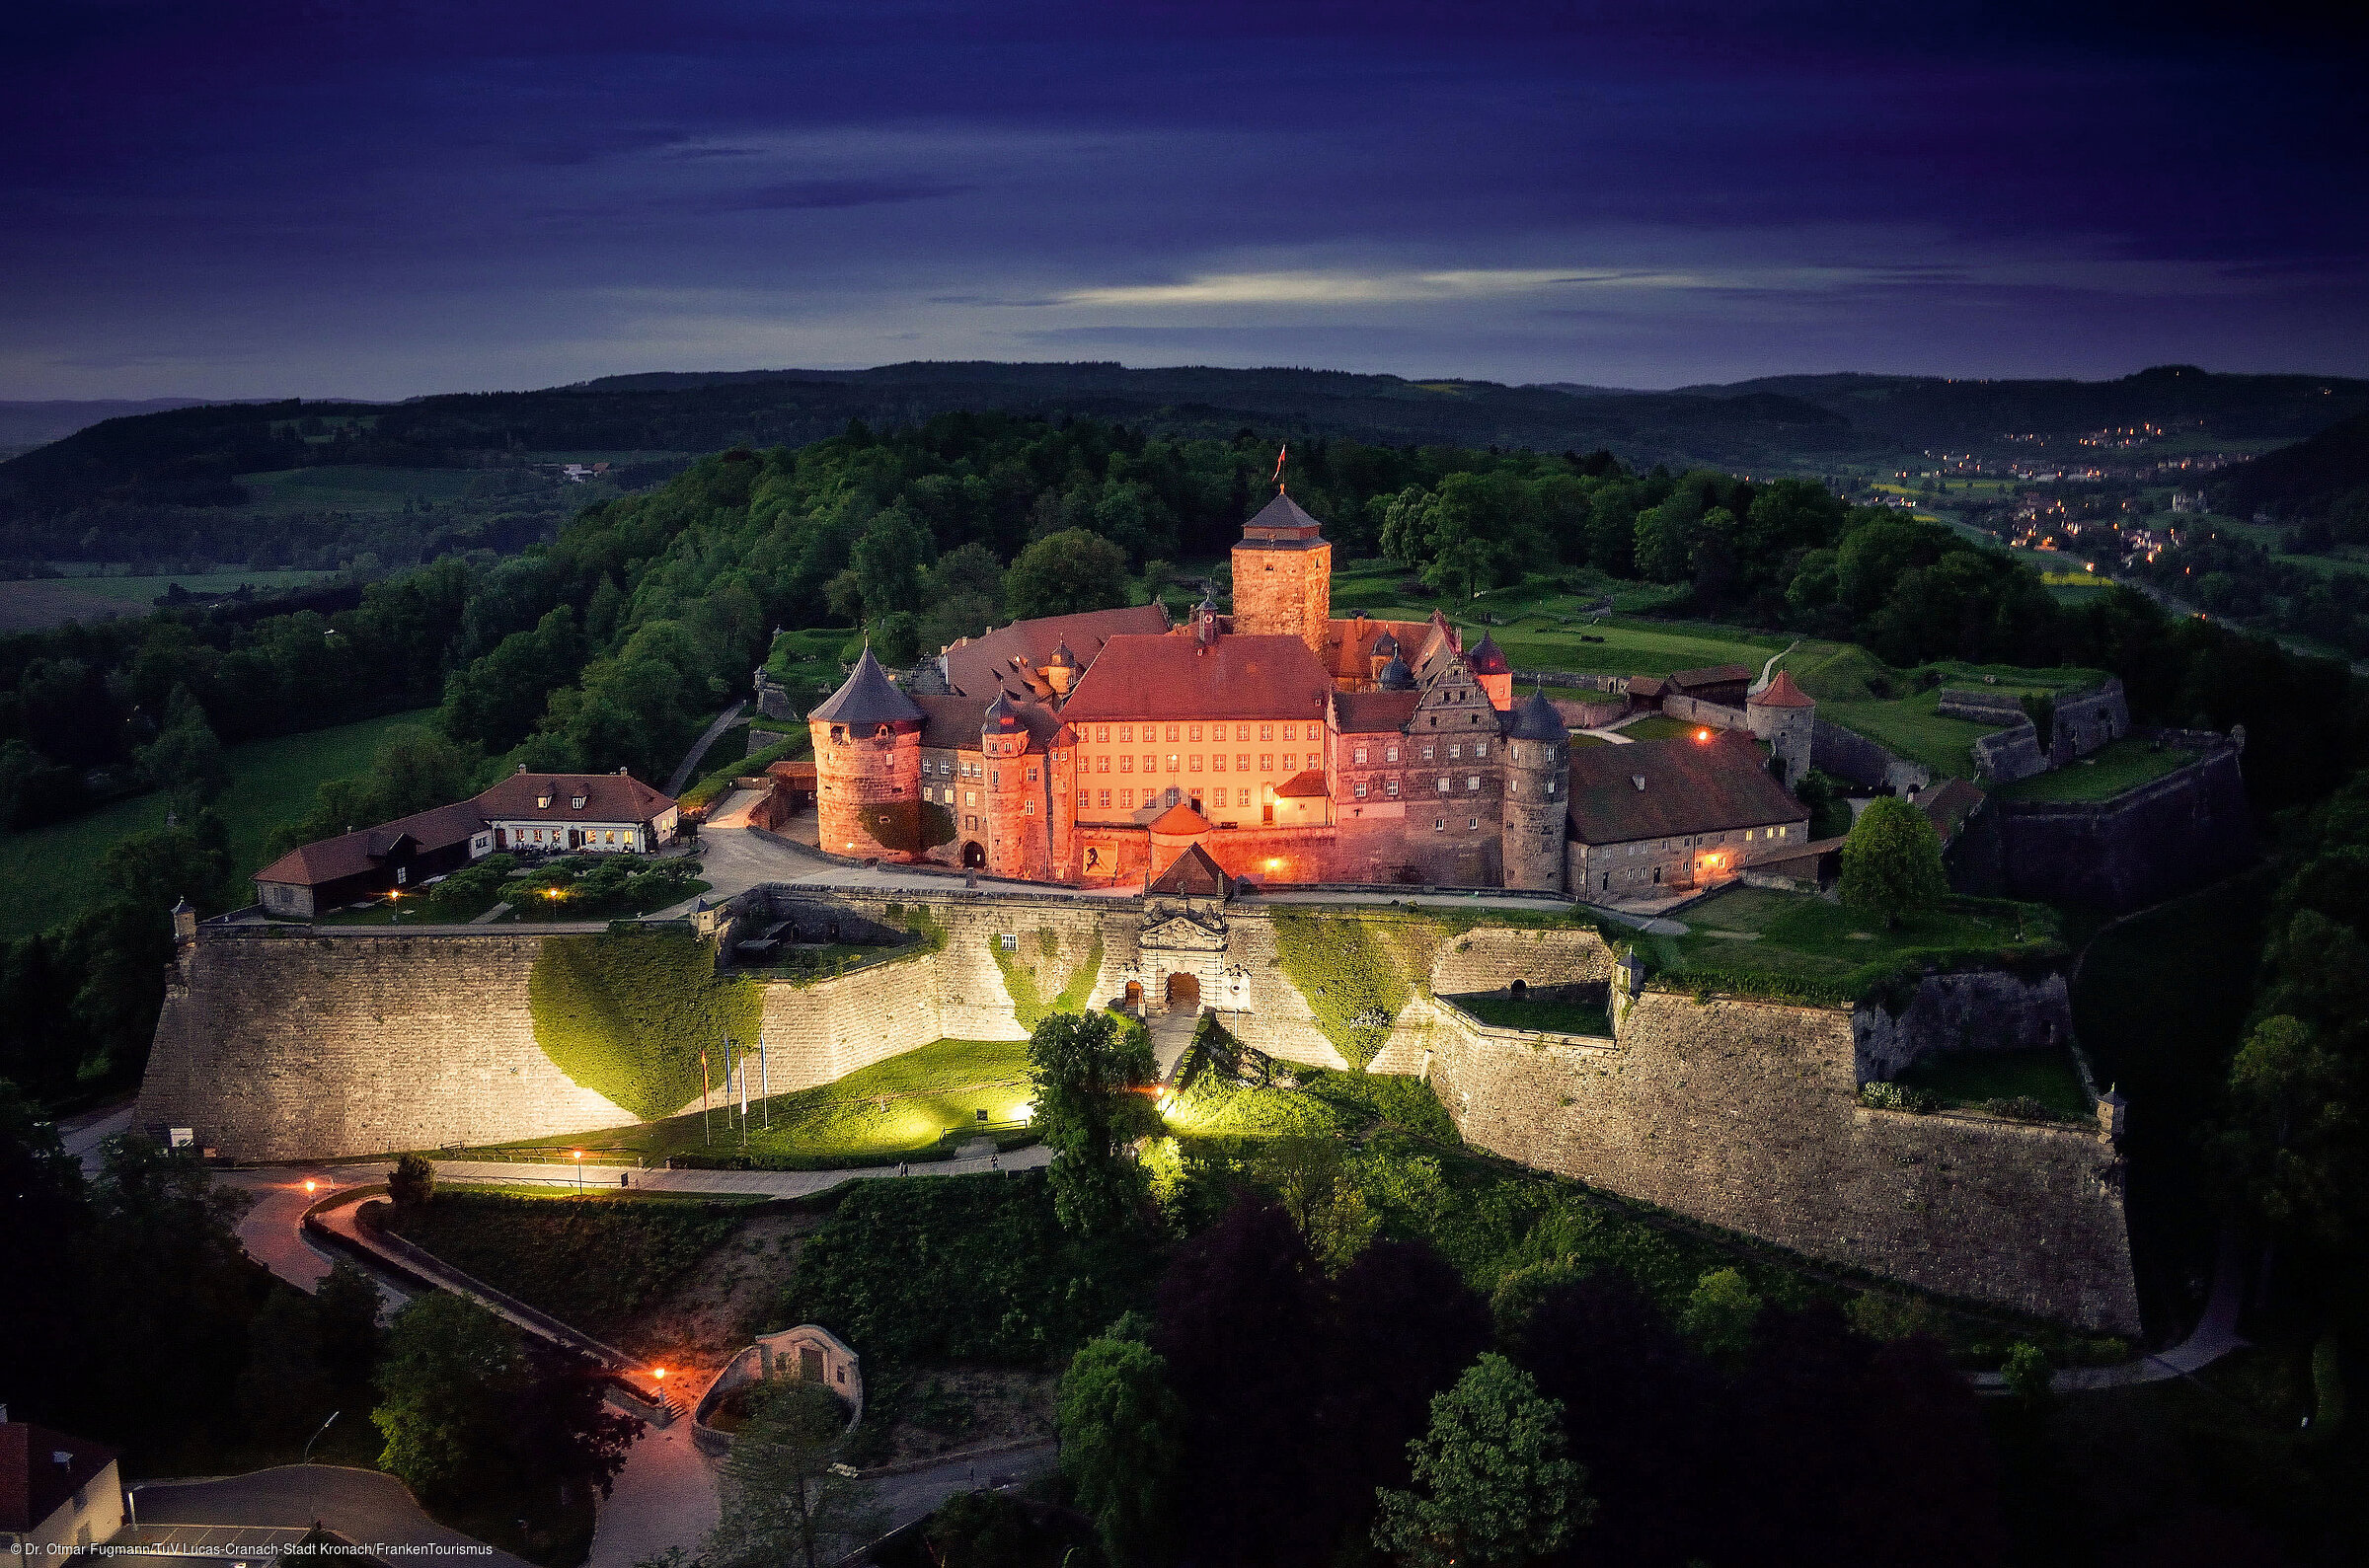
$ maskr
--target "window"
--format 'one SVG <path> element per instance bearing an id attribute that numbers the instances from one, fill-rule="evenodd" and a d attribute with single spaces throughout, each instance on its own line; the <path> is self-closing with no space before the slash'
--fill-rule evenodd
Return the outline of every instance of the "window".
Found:
<path id="1" fill-rule="evenodd" d="M 1353 792 L 1356 799 L 1366 799 L 1368 792 L 1368 784 L 1363 781 L 1357 781 L 1353 786 Z"/>
<path id="2" fill-rule="evenodd" d="M 1259 738 L 1262 741 L 1270 741 L 1274 738 L 1273 731 L 1275 727 L 1271 724 L 1261 724 Z"/>
<path id="3" fill-rule="evenodd" d="M 1193 742 L 1200 742 L 1203 737 L 1201 724 L 1196 723 L 1189 725 L 1187 738 Z"/>
<path id="4" fill-rule="evenodd" d="M 1435 832 L 1444 832 L 1445 826 L 1445 818 L 1435 818 L 1434 823 L 1434 828 Z"/>
<path id="5" fill-rule="evenodd" d="M 1227 755 L 1221 751 L 1212 755 L 1210 762 L 1212 772 L 1226 772 L 1227 762 Z"/>
<path id="6" fill-rule="evenodd" d="M 605 834 L 605 843 L 612 845 L 616 844 L 617 840 L 617 836 L 614 831 L 610 831 Z"/>
<path id="7" fill-rule="evenodd" d="M 1172 753 L 1167 754 L 1166 771 L 1173 774 L 1179 772 L 1181 760 L 1180 754 Z"/>
<path id="8" fill-rule="evenodd" d="M 1031 766 L 1026 769 L 1025 782 L 1033 784 L 1038 781 L 1038 771 L 1036 767 Z"/>
<path id="9" fill-rule="evenodd" d="M 1203 772 L 1203 756 L 1197 752 L 1188 755 L 1188 772 Z"/>
<path id="10" fill-rule="evenodd" d="M 1167 804 L 1173 807 L 1180 803 L 1181 795 L 1178 786 L 1170 786 L 1165 790 Z"/>
<path id="11" fill-rule="evenodd" d="M 1436 779 L 1436 788 L 1438 792 L 1444 793 L 1449 791 L 1451 787 L 1451 781 L 1443 775 Z"/>
<path id="12" fill-rule="evenodd" d="M 1179 725 L 1169 724 L 1167 728 L 1167 740 L 1172 743 L 1179 741 Z"/>
<path id="13" fill-rule="evenodd" d="M 1000 934 L 998 939 L 1001 949 L 1008 952 L 1015 951 L 1017 947 L 1017 933 L 1006 933 Z"/>
<path id="14" fill-rule="evenodd" d="M 1431 761 L 1435 759 L 1436 747 L 1430 744 L 1425 744 L 1421 750 L 1421 758 L 1425 761 Z"/>
<path id="15" fill-rule="evenodd" d="M 1110 758 L 1106 755 L 1097 758 L 1095 771 L 1099 774 L 1108 774 L 1110 770 Z"/>
<path id="16" fill-rule="evenodd" d="M 1284 753 L 1282 759 L 1282 771 L 1288 774 L 1297 772 L 1298 757 L 1296 753 Z"/>
<path id="17" fill-rule="evenodd" d="M 1453 760 L 1461 759 L 1462 751 L 1461 746 L 1457 744 L 1451 744 L 1448 748 L 1448 757 Z"/>
<path id="18" fill-rule="evenodd" d="M 1089 791 L 1080 790 L 1077 796 L 1077 808 L 1082 812 L 1090 807 L 1090 796 Z"/>
<path id="19" fill-rule="evenodd" d="M 1389 798 L 1397 798 L 1399 794 L 1399 781 L 1394 779 L 1384 781 L 1384 788 L 1385 796 Z"/>
<path id="20" fill-rule="evenodd" d="M 1134 792 L 1130 789 L 1121 789 L 1119 793 L 1119 803 L 1122 808 L 1132 810 L 1134 806 Z"/>
<path id="21" fill-rule="evenodd" d="M 1122 724 L 1118 726 L 1117 738 L 1120 743 L 1133 743 L 1133 729 L 1131 725 Z"/>
<path id="22" fill-rule="evenodd" d="M 1111 792 L 1108 789 L 1098 790 L 1098 808 L 1107 809 L 1111 806 Z"/>
<path id="23" fill-rule="evenodd" d="M 1356 765 L 1363 766 L 1368 762 L 1368 749 L 1362 745 L 1353 749 L 1353 760 Z"/>
<path id="24" fill-rule="evenodd" d="M 1466 787 L 1468 792 L 1477 792 L 1482 784 L 1479 775 L 1472 775 L 1467 778 Z"/>
<path id="25" fill-rule="evenodd" d="M 1237 805 L 1248 808 L 1252 803 L 1252 790 L 1246 786 L 1237 790 Z"/>
<path id="26" fill-rule="evenodd" d="M 549 809 L 554 797 L 549 793 L 543 793 L 536 796 L 536 804 L 538 809 Z"/>
<path id="27" fill-rule="evenodd" d="M 1282 728 L 1282 739 L 1289 741 L 1295 739 L 1295 728 L 1293 724 L 1286 723 Z"/>
<path id="28" fill-rule="evenodd" d="M 1390 745 L 1385 752 L 1385 762 L 1390 763 L 1397 763 L 1400 759 L 1400 749 L 1395 745 Z"/>
<path id="29" fill-rule="evenodd" d="M 964 791 L 964 804 L 971 806 L 976 806 L 978 802 L 978 793 L 975 789 Z"/>
<path id="30" fill-rule="evenodd" d="M 1143 760 L 1143 771 L 1148 774 L 1158 772 L 1158 759 L 1156 755 L 1146 755 Z"/>
<path id="31" fill-rule="evenodd" d="M 1251 739 L 1251 725 L 1247 723 L 1241 723 L 1236 726 L 1236 733 L 1235 737 L 1237 741 L 1246 742 Z"/>
<path id="32" fill-rule="evenodd" d="M 1096 740 L 1098 744 L 1108 744 L 1110 740 L 1110 725 L 1103 724 L 1096 727 Z"/>
<path id="33" fill-rule="evenodd" d="M 1033 799 L 1024 799 L 1023 810 L 1025 815 L 1033 815 Z"/>
<path id="34" fill-rule="evenodd" d="M 1274 766 L 1273 759 L 1274 754 L 1260 754 L 1260 772 L 1271 772 Z"/>
<path id="35" fill-rule="evenodd" d="M 1474 749 L 1474 755 L 1477 760 L 1487 760 L 1490 754 L 1490 743 L 1485 740 L 1475 742 Z"/>
<path id="36" fill-rule="evenodd" d="M 579 810 L 583 809 L 586 803 L 587 797 L 580 793 L 572 797 L 572 808 Z"/>
<path id="37" fill-rule="evenodd" d="M 1251 771 L 1251 754 L 1236 754 L 1236 770 L 1243 772 Z"/>

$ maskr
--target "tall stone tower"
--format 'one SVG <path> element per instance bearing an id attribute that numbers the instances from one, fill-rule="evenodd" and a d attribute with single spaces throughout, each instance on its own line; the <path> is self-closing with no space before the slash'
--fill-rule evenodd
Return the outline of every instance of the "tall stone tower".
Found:
<path id="1" fill-rule="evenodd" d="M 1789 787 L 1796 786 L 1809 770 L 1815 718 L 1815 702 L 1782 669 L 1767 686 L 1747 697 L 1746 713 L 1749 729 L 1756 738 L 1770 744 L 1780 780 Z"/>
<path id="2" fill-rule="evenodd" d="M 920 740 L 923 710 L 895 686 L 867 648 L 844 686 L 807 714 L 817 770 L 818 846 L 827 854 L 915 859 L 925 848 L 920 781 Z"/>
<path id="3" fill-rule="evenodd" d="M 996 875 L 1035 880 L 1050 880 L 1050 790 L 1047 778 L 1048 755 L 1032 748 L 1032 735 L 1019 705 L 1000 693 L 982 716 L 981 746 L 987 786 L 987 868 Z"/>
<path id="4" fill-rule="evenodd" d="M 1487 694 L 1491 706 L 1502 713 L 1512 709 L 1512 675 L 1508 659 L 1490 635 L 1485 633 L 1480 642 L 1465 652 L 1466 664 Z"/>
<path id="5" fill-rule="evenodd" d="M 1322 663 L 1325 655 L 1330 617 L 1330 543 L 1321 537 L 1321 524 L 1281 492 L 1245 525 L 1243 536 L 1232 551 L 1234 629 L 1238 634 L 1299 636 Z"/>
<path id="6" fill-rule="evenodd" d="M 1502 824 L 1502 884 L 1509 889 L 1562 892 L 1565 885 L 1565 830 L 1568 806 L 1569 745 L 1562 717 L 1540 692 L 1516 706 L 1508 731 Z"/>

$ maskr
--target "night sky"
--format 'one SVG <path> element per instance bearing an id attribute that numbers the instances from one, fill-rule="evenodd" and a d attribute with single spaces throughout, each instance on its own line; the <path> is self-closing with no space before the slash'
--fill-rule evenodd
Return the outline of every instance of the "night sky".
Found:
<path id="1" fill-rule="evenodd" d="M 1644 387 L 1843 368 L 1970 376 L 2117 375 L 2153 363 L 2369 375 L 2369 78 L 2359 37 L 2319 36 L 2275 7 L 1610 4 L 809 4 L 583 0 L 563 4 L 19 0 L 0 9 L 0 398 L 365 396 L 541 386 L 618 372 L 980 358 L 1325 367 Z"/>

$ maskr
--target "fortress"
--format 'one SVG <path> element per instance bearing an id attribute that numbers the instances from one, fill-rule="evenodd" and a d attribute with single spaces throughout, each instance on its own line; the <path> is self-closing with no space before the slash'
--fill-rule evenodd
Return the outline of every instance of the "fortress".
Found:
<path id="1" fill-rule="evenodd" d="M 900 688 L 868 652 L 839 690 L 807 715 L 815 758 L 818 848 L 837 857 L 953 863 L 1022 880 L 1158 890 L 1161 877 L 1506 888 L 1550 893 L 1693 888 L 1730 879 L 1759 862 L 1801 856 L 1809 817 L 1785 786 L 1807 771 L 1815 705 L 1782 674 L 1704 739 L 1642 742 L 1621 768 L 1575 767 L 1565 719 L 1540 690 L 1518 699 L 1506 654 L 1486 635 L 1472 645 L 1436 612 L 1426 623 L 1331 616 L 1331 549 L 1317 520 L 1281 493 L 1248 522 L 1233 552 L 1233 615 L 1206 601 L 1176 630 L 1158 605 L 1021 622 L 946 648 Z"/>
<path id="2" fill-rule="evenodd" d="M 1552 912 L 1494 919 L 1383 906 L 1269 909 L 1190 897 L 1103 897 L 949 888 L 924 903 L 773 886 L 753 890 L 675 934 L 727 951 L 736 934 L 785 921 L 816 934 L 909 928 L 934 933 L 836 979 L 756 982 L 773 1092 L 814 1085 L 943 1037 L 1019 1039 L 1027 1034 L 1012 966 L 1032 971 L 1031 995 L 1134 1005 L 1149 1012 L 1214 1010 L 1245 1044 L 1290 1062 L 1422 1076 L 1473 1146 L 1841 1266 L 1887 1275 L 1950 1296 L 2118 1333 L 2137 1328 L 2116 1146 L 2089 1127 L 1870 1108 L 1858 1090 L 1930 1052 L 2054 1044 L 2071 1032 L 2061 977 L 1931 975 L 1899 1012 L 1658 992 L 1625 978 L 1597 933 Z M 474 927 L 433 931 L 187 923 L 136 1115 L 140 1124 L 179 1127 L 235 1159 L 300 1159 L 586 1133 L 637 1118 L 569 1076 L 538 1041 L 531 995 L 549 943 L 647 939 Z M 1517 993 L 1609 992 L 1611 1030 L 1599 1038 L 1491 1027 L 1455 1004 L 1457 996 Z M 1397 1000 L 1371 1016 L 1337 1018 L 1308 952 L 1372 969 L 1364 980 Z"/>

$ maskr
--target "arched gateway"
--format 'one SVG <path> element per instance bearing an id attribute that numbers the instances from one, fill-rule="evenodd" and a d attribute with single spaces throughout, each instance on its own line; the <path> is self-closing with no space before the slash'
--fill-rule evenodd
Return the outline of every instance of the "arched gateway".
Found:
<path id="1" fill-rule="evenodd" d="M 1197 1008 L 1199 1002 L 1199 986 L 1197 976 L 1184 972 L 1173 972 L 1168 976 L 1166 984 L 1166 1004 L 1171 1008 Z"/>

